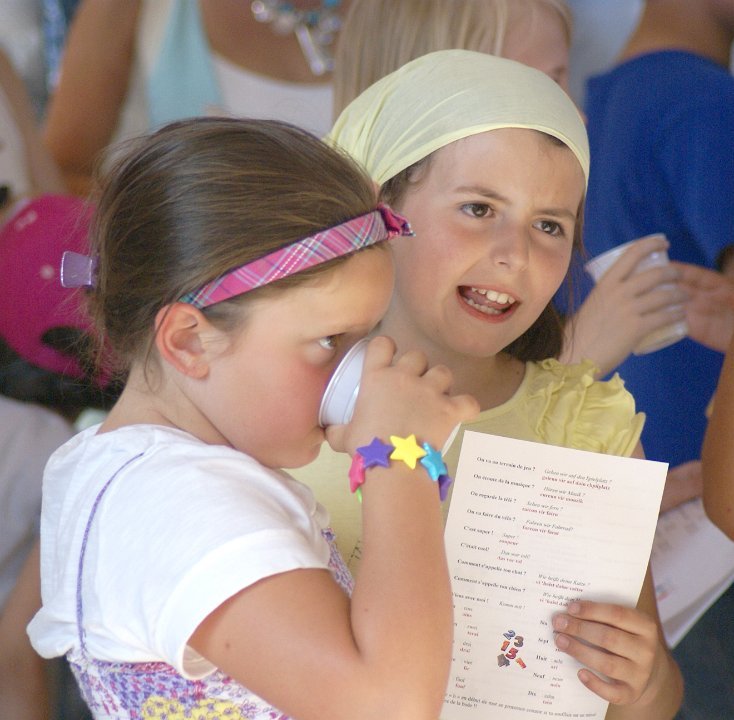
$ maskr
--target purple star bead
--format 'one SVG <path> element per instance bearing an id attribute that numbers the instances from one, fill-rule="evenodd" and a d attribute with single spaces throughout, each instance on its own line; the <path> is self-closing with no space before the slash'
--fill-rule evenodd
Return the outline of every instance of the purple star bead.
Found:
<path id="1" fill-rule="evenodd" d="M 453 481 L 451 477 L 446 474 L 441 474 L 438 479 L 439 493 L 440 501 L 443 502 L 446 498 L 448 494 L 449 488 Z"/>
<path id="2" fill-rule="evenodd" d="M 392 445 L 382 442 L 379 438 L 375 437 L 369 445 L 356 448 L 356 453 L 363 458 L 365 469 L 377 466 L 388 467 L 390 463 L 389 455 L 393 452 L 394 448 Z"/>

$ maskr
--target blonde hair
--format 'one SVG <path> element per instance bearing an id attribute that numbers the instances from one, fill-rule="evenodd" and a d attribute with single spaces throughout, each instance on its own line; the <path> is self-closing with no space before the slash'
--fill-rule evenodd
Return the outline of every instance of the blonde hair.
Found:
<path id="1" fill-rule="evenodd" d="M 570 46 L 573 25 L 572 14 L 565 0 L 398 0 L 353 0 L 340 34 L 336 51 L 334 81 L 334 112 L 336 116 L 366 88 L 411 60 L 437 50 L 458 49 L 472 50 L 499 56 L 503 55 L 505 38 L 510 24 L 519 12 L 518 4 L 524 3 L 532 14 L 542 4 L 558 12 L 564 25 L 567 41 Z"/>

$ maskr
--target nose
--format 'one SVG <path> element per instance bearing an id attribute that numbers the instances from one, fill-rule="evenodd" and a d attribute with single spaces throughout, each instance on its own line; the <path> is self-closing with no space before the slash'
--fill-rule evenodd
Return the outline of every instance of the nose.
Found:
<path id="1" fill-rule="evenodd" d="M 517 272 L 526 269 L 529 263 L 531 238 L 528 231 L 515 225 L 511 225 L 501 228 L 497 228 L 489 242 L 488 255 L 493 263 L 510 271 Z"/>

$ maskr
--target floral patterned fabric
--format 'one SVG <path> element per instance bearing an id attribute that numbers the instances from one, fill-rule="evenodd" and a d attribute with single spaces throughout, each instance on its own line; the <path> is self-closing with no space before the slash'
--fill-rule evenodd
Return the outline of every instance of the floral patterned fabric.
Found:
<path id="1" fill-rule="evenodd" d="M 67 656 L 84 698 L 96 720 L 288 720 L 286 716 L 222 672 L 217 671 L 202 679 L 188 681 L 167 663 L 115 663 L 98 661 L 88 656 L 83 644 Z M 338 584 L 350 595 L 353 589 L 353 579 L 336 547 L 334 533 L 327 528 L 322 534 L 330 546 L 329 568 Z"/>

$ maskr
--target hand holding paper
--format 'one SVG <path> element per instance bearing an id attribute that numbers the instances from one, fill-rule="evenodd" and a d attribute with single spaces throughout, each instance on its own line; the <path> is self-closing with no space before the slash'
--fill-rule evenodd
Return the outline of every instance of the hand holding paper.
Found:
<path id="1" fill-rule="evenodd" d="M 654 621 L 635 609 L 645 576 L 667 469 L 666 464 L 587 452 L 471 432 L 465 432 L 445 535 L 454 596 L 455 614 L 454 659 L 442 720 L 545 717 L 604 718 L 608 701 L 633 703 L 644 695 L 653 670 L 658 639 Z M 554 635 L 553 618 L 568 617 L 568 624 L 560 636 Z M 565 652 L 556 645 L 556 636 L 570 639 Z M 609 681 L 592 677 L 592 671 L 609 676 Z"/>
<path id="2" fill-rule="evenodd" d="M 578 677 L 588 688 L 607 701 L 620 705 L 629 705 L 638 701 L 647 688 L 656 665 L 659 642 L 657 626 L 651 618 L 636 609 L 618 605 L 588 601 L 578 601 L 570 604 L 565 613 L 560 613 L 553 617 L 553 628 L 556 632 L 556 646 L 587 667 L 578 670 Z"/>

